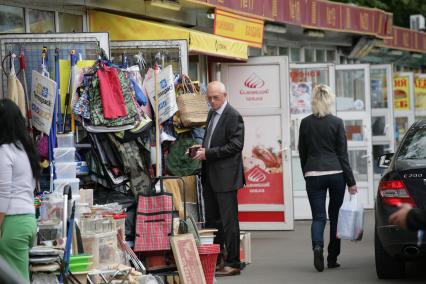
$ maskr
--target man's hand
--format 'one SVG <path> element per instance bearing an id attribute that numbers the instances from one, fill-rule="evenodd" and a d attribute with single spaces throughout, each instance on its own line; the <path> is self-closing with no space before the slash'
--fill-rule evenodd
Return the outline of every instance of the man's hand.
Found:
<path id="1" fill-rule="evenodd" d="M 400 228 L 407 229 L 407 226 L 406 221 L 408 213 L 412 208 L 412 206 L 408 204 L 399 204 L 401 205 L 397 206 L 401 208 L 396 212 L 391 215 L 388 220 L 390 224 L 396 225 L 400 227 Z"/>
<path id="2" fill-rule="evenodd" d="M 205 152 L 205 148 L 199 148 L 197 151 L 196 155 L 192 158 L 195 160 L 206 160 Z"/>
<path id="3" fill-rule="evenodd" d="M 358 186 L 355 185 L 348 187 L 348 190 L 351 195 L 352 193 L 352 195 L 357 193 L 358 192 L 357 187 Z"/>

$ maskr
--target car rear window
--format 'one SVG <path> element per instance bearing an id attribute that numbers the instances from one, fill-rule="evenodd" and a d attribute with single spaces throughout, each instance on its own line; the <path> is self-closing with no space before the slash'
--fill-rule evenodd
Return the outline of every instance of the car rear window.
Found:
<path id="1" fill-rule="evenodd" d="M 422 160 L 426 159 L 426 127 L 421 127 L 408 132 L 406 138 L 400 148 L 399 154 L 398 155 L 398 159 L 403 160 L 407 159 L 418 160 Z"/>

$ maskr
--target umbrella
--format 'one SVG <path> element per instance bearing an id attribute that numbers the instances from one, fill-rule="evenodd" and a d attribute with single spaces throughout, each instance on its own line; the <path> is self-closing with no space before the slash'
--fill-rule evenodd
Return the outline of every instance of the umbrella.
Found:
<path id="1" fill-rule="evenodd" d="M 29 95 L 26 77 L 25 68 L 25 66 L 26 68 L 24 51 L 22 49 L 20 56 L 19 55 L 20 69 L 20 73 L 22 73 L 22 79 L 24 87 L 25 96 L 26 100 L 27 114 L 28 126 L 30 135 L 32 138 L 33 134 L 32 118 L 31 109 L 31 101 Z"/>

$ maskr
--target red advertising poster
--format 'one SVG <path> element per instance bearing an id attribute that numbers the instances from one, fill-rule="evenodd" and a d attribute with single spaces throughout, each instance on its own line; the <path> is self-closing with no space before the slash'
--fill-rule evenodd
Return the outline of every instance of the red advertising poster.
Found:
<path id="1" fill-rule="evenodd" d="M 270 116 L 248 116 L 244 117 L 246 131 L 245 138 L 245 144 L 243 152 L 244 166 L 246 181 L 246 187 L 239 192 L 238 197 L 239 204 L 284 204 L 283 183 L 283 169 L 281 139 L 281 116 Z"/>

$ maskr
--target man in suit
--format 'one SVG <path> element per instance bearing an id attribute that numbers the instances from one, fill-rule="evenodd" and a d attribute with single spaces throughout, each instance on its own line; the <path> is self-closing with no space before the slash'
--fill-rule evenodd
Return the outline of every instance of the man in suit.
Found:
<path id="1" fill-rule="evenodd" d="M 223 83 L 214 81 L 208 84 L 207 93 L 207 97 L 211 106 L 206 123 L 207 128 L 202 146 L 197 152 L 194 159 L 202 160 L 202 177 L 204 188 L 205 211 L 206 219 L 206 226 L 210 228 L 217 228 L 218 232 L 216 236 L 215 243 L 219 243 L 222 249 L 226 249 L 224 266 L 215 274 L 218 276 L 227 276 L 240 274 L 240 234 L 238 216 L 237 190 L 243 187 L 245 183 L 242 156 L 242 152 L 244 144 L 244 123 L 242 117 L 227 101 L 227 96 L 226 89 Z"/>

